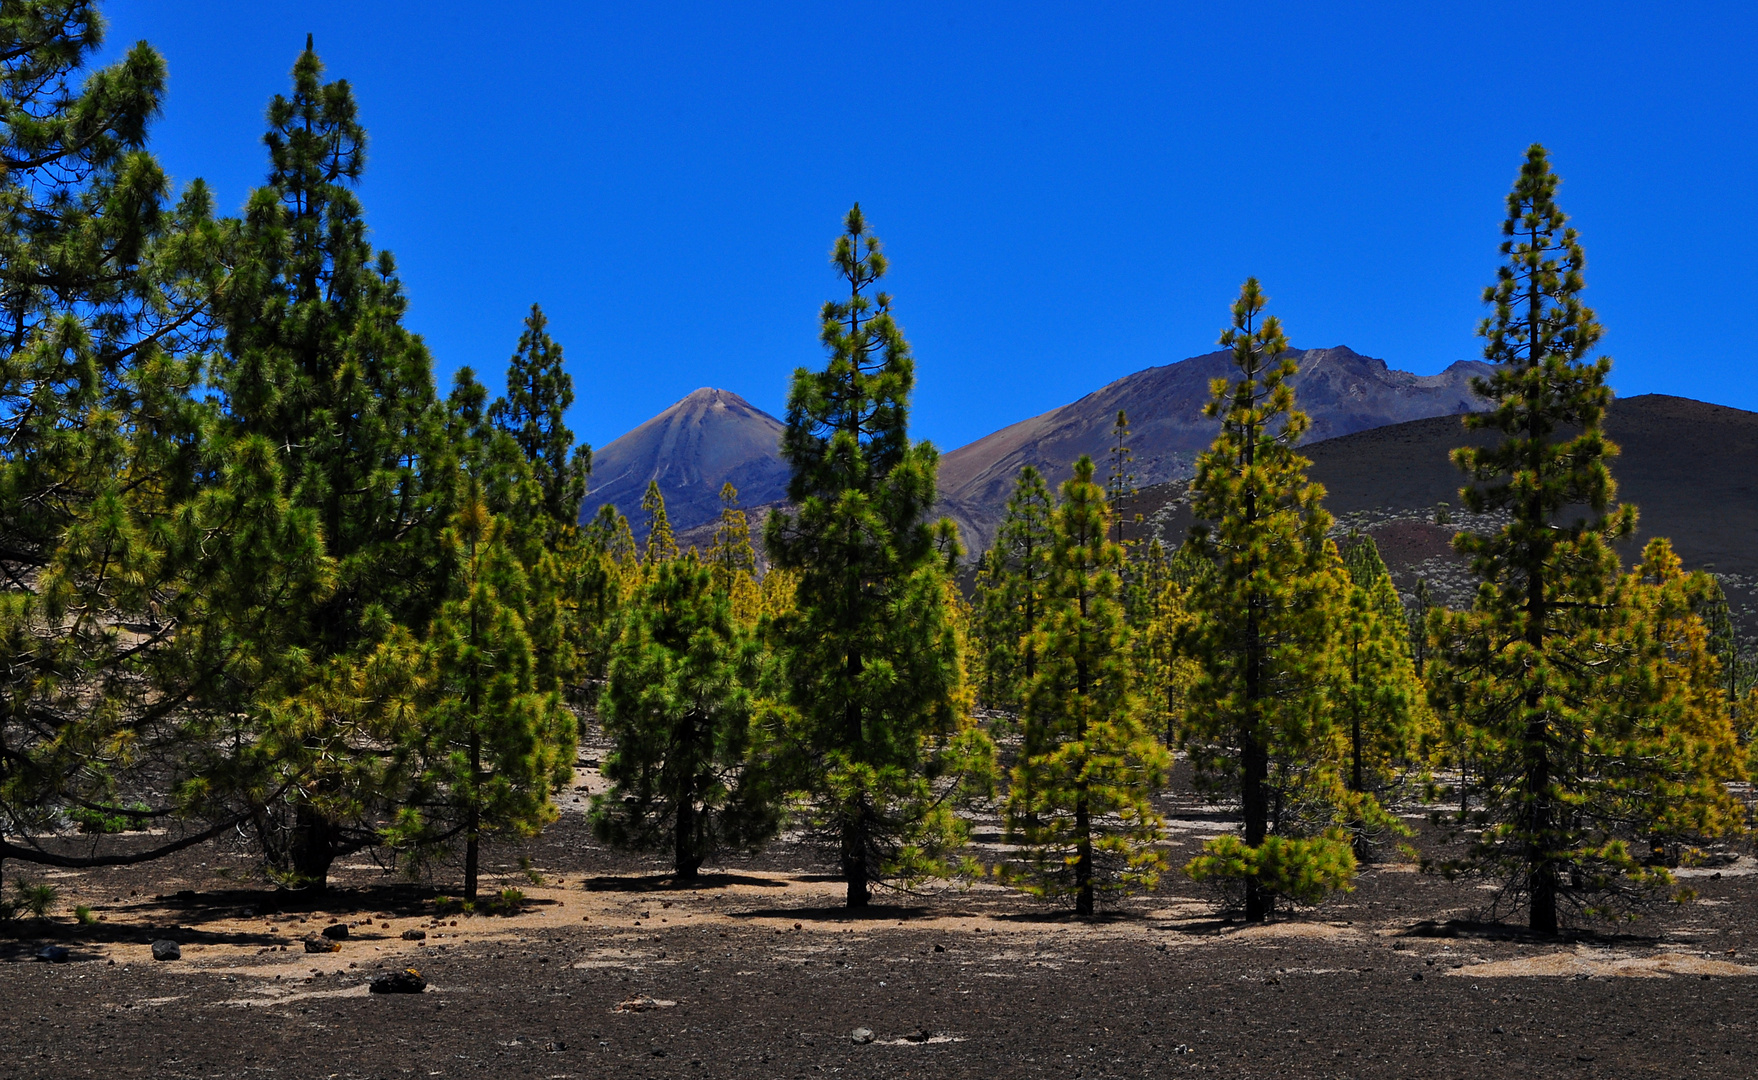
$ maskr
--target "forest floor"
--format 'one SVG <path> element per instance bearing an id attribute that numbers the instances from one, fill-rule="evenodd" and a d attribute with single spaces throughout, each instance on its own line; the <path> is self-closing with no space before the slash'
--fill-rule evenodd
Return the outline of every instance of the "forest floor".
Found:
<path id="1" fill-rule="evenodd" d="M 590 839 L 575 792 L 560 821 L 533 842 L 493 848 L 485 891 L 517 886 L 527 899 L 516 916 L 439 914 L 435 903 L 454 867 L 419 885 L 362 861 L 339 867 L 323 895 L 278 893 L 251 873 L 249 853 L 216 842 L 147 866 L 72 872 L 6 866 L 59 890 L 56 915 L 0 924 L 0 1077 L 754 1077 L 1086 1077 L 1209 1074 L 1231 1077 L 1754 1076 L 1758 1012 L 1758 867 L 1750 856 L 1682 872 L 1698 900 L 1646 909 L 1637 921 L 1547 940 L 1483 921 L 1492 892 L 1386 861 L 1365 870 L 1356 890 L 1319 908 L 1256 927 L 1229 920 L 1218 900 L 1175 870 L 1156 891 L 1086 920 L 994 885 L 881 894 L 864 913 L 845 912 L 829 853 L 800 843 L 778 843 L 756 859 L 725 861 L 692 885 L 675 884 L 656 861 L 608 852 Z M 1168 797 L 1174 866 L 1229 821 L 1189 795 Z M 369 995 L 372 973 L 414 966 L 430 983 L 421 995 Z M 303 938 L 337 922 L 351 927 L 338 952 L 305 953 Z M 1439 854 L 1456 841 L 1424 824 L 1417 843 Z M 182 959 L 154 962 L 150 942 L 177 940 Z M 35 959 L 49 945 L 68 949 L 65 963 Z M 72 918 L 74 904 L 91 908 L 91 923 Z"/>

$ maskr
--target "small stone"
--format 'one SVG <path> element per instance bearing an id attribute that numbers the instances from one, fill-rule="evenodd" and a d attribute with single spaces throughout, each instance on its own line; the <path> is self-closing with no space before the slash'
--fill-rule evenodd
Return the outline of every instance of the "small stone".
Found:
<path id="1" fill-rule="evenodd" d="M 425 991 L 428 983 L 415 968 L 408 968 L 395 972 L 384 972 L 374 975 L 370 982 L 369 992 L 374 994 L 421 993 Z"/>
<path id="2" fill-rule="evenodd" d="M 402 940 L 415 941 L 425 940 L 426 936 L 425 930 L 417 929 L 410 929 L 402 932 L 401 936 Z"/>
<path id="3" fill-rule="evenodd" d="M 153 958 L 157 961 L 170 961 L 182 959 L 180 945 L 174 941 L 161 939 L 152 942 L 151 949 Z"/>
<path id="4" fill-rule="evenodd" d="M 65 946 L 49 945 L 40 949 L 36 954 L 36 959 L 43 962 L 54 963 L 66 963 L 70 957 L 70 952 Z"/>
<path id="5" fill-rule="evenodd" d="M 304 951 L 308 953 L 327 953 L 340 951 L 340 943 L 334 940 L 317 935 L 311 935 L 303 939 Z"/>
<path id="6" fill-rule="evenodd" d="M 851 1032 L 851 1042 L 856 1045 L 864 1045 L 872 1043 L 875 1038 L 875 1034 L 871 1029 L 863 1027 L 858 1027 Z"/>
<path id="7" fill-rule="evenodd" d="M 323 937 L 336 941 L 348 940 L 350 936 L 349 927 L 345 924 L 334 924 L 324 928 L 321 932 Z"/>

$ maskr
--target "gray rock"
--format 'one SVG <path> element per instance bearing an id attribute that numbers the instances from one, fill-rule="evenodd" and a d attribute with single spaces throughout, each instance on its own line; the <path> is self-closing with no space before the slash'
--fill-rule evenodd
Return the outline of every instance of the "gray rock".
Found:
<path id="1" fill-rule="evenodd" d="M 308 953 L 327 953 L 340 951 L 341 946 L 337 941 L 318 935 L 311 935 L 303 939 L 304 951 Z"/>
<path id="2" fill-rule="evenodd" d="M 427 935 L 425 930 L 417 929 L 409 929 L 402 932 L 401 937 L 403 940 L 414 941 L 420 941 L 425 940 Z"/>
<path id="3" fill-rule="evenodd" d="M 66 963 L 70 957 L 70 952 L 66 947 L 54 945 L 46 945 L 36 953 L 36 959 L 43 962 L 56 963 Z"/>
<path id="4" fill-rule="evenodd" d="M 152 942 L 151 949 L 153 958 L 157 961 L 169 961 L 182 959 L 180 945 L 174 941 L 162 939 Z"/>
<path id="5" fill-rule="evenodd" d="M 864 1045 L 872 1043 L 875 1038 L 875 1034 L 871 1029 L 863 1027 L 858 1027 L 851 1032 L 851 1042 L 857 1045 Z"/>
<path id="6" fill-rule="evenodd" d="M 350 928 L 344 924 L 332 924 L 321 931 L 322 936 L 336 941 L 348 940 L 350 934 Z"/>

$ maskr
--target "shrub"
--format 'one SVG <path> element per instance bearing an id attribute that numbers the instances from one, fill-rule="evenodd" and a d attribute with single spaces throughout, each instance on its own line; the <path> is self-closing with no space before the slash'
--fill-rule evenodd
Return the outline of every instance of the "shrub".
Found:
<path id="1" fill-rule="evenodd" d="M 1270 836 L 1255 850 L 1235 835 L 1218 836 L 1205 843 L 1203 853 L 1190 861 L 1185 868 L 1192 880 L 1230 882 L 1254 878 L 1263 889 L 1297 904 L 1316 905 L 1331 891 L 1350 891 L 1357 864 L 1350 843 L 1339 834 L 1328 834 L 1322 837 L 1303 839 Z"/>

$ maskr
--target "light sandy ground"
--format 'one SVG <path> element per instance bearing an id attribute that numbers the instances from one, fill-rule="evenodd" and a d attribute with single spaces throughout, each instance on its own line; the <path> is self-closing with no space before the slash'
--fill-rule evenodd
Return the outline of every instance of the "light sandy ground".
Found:
<path id="1" fill-rule="evenodd" d="M 1644 954 L 1580 946 L 1572 950 L 1548 952 L 1518 959 L 1487 962 L 1445 971 L 1449 975 L 1485 978 L 1531 976 L 1664 978 L 1676 976 L 1758 976 L 1758 968 L 1694 954 L 1672 951 Z"/>

